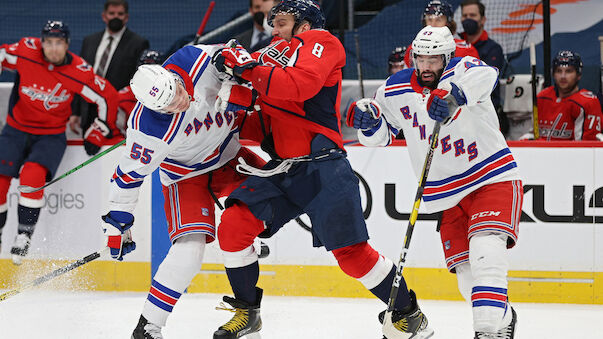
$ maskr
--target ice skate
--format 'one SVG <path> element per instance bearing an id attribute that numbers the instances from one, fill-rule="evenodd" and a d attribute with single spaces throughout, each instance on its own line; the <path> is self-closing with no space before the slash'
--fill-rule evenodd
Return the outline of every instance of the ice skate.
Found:
<path id="1" fill-rule="evenodd" d="M 11 247 L 11 252 L 13 264 L 18 265 L 22 264 L 22 259 L 27 255 L 30 244 L 31 239 L 31 235 L 28 233 L 19 233 L 16 237 L 12 249 Z"/>
<path id="2" fill-rule="evenodd" d="M 383 333 L 385 339 L 424 339 L 431 338 L 435 332 L 429 327 L 427 319 L 418 306 L 415 293 L 412 290 L 409 292 L 411 301 L 411 310 L 405 313 L 395 310 L 392 313 L 384 311 L 379 314 L 379 320 L 383 325 Z"/>
<path id="3" fill-rule="evenodd" d="M 496 333 L 476 332 L 474 339 L 512 339 L 514 338 L 515 327 L 517 322 L 517 314 L 511 306 L 512 318 L 510 324 L 505 327 L 501 329 Z"/>
<path id="4" fill-rule="evenodd" d="M 220 326 L 218 330 L 214 332 L 213 339 L 234 339 L 244 337 L 248 339 L 259 339 L 260 337 L 258 332 L 262 329 L 262 322 L 260 316 L 260 304 L 263 292 L 261 288 L 256 288 L 256 295 L 257 305 L 249 305 L 248 303 L 226 296 L 222 299 L 234 308 L 228 308 L 221 303 L 221 307 L 215 307 L 219 310 L 227 310 L 235 313 L 232 319 L 225 324 Z"/>
<path id="5" fill-rule="evenodd" d="M 138 323 L 132 334 L 131 339 L 163 339 L 161 332 L 161 327 L 158 326 L 152 323 L 149 323 L 145 317 L 141 315 Z"/>

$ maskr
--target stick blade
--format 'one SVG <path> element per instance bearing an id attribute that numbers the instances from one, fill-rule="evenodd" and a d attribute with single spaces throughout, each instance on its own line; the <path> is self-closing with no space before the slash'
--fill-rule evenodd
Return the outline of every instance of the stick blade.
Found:
<path id="1" fill-rule="evenodd" d="M 19 185 L 17 188 L 19 192 L 24 193 L 31 193 L 39 191 L 42 188 L 37 188 L 26 185 Z"/>

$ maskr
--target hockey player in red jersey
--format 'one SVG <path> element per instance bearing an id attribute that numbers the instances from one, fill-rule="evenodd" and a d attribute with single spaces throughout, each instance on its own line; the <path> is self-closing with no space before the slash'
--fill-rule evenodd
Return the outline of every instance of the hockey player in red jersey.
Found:
<path id="1" fill-rule="evenodd" d="M 5 224 L 7 215 L 7 195 L 12 177 L 20 178 L 20 184 L 35 187 L 40 187 L 54 176 L 66 147 L 65 128 L 71 114 L 71 103 L 74 95 L 78 94 L 88 101 L 98 105 L 100 117 L 86 133 L 85 145 L 90 145 L 97 150 L 116 130 L 114 125 L 108 122 L 114 121 L 117 108 L 117 92 L 106 80 L 94 75 L 91 67 L 84 60 L 68 51 L 70 32 L 68 26 L 60 21 L 48 21 L 43 28 L 41 38 L 27 37 L 14 44 L 0 45 L 0 60 L 2 68 L 16 71 L 18 75 L 11 94 L 7 122 L 0 135 L 0 218 L 0 233 Z M 28 251 L 29 245 L 41 208 L 44 204 L 43 196 L 44 190 L 31 193 L 21 193 L 18 208 L 18 234 L 11 250 L 14 264 L 19 264 Z"/>
<path id="2" fill-rule="evenodd" d="M 428 25 L 434 27 L 448 27 L 454 37 L 456 33 L 456 23 L 453 19 L 453 13 L 452 6 L 447 2 L 443 0 L 432 0 L 427 4 L 422 17 L 422 23 L 423 27 Z M 455 56 L 458 57 L 471 56 L 479 59 L 479 55 L 477 49 L 465 40 L 455 38 L 454 40 L 456 44 Z M 406 68 L 414 67 L 411 51 L 412 51 L 412 43 L 407 49 L 404 57 L 404 61 Z"/>
<path id="3" fill-rule="evenodd" d="M 347 120 L 349 125 L 357 128 L 359 141 L 365 146 L 387 146 L 402 128 L 407 142 L 411 165 L 417 175 L 421 173 L 436 120 L 441 127 L 422 195 L 423 205 L 428 213 L 441 212 L 439 228 L 448 271 L 456 274 L 459 290 L 465 299 L 471 302 L 476 339 L 496 338 L 513 339 L 517 315 L 508 302 L 507 293 L 508 248 L 513 247 L 517 241 L 523 194 L 522 185 L 516 163 L 499 128 L 498 120 L 490 96 L 498 77 L 497 70 L 474 57 L 454 58 L 455 43 L 449 30 L 443 27 L 425 26 L 412 43 L 416 69 L 405 69 L 392 76 L 377 90 L 374 99 L 361 99 L 349 108 Z"/>
<path id="4" fill-rule="evenodd" d="M 214 333 L 214 339 L 237 338 L 261 330 L 260 308 L 262 289 L 256 286 L 259 274 L 258 260 L 252 246 L 255 236 L 272 236 L 287 222 L 304 213 L 308 215 L 312 223 L 313 245 L 332 252 L 342 270 L 359 281 L 383 302 L 388 302 L 395 271 L 392 261 L 382 256 L 367 243 L 368 234 L 362 212 L 358 182 L 346 157 L 341 134 L 339 109 L 343 66 L 345 62 L 345 51 L 338 39 L 323 29 L 324 18 L 318 5 L 309 0 L 285 0 L 271 9 L 269 24 L 274 27 L 273 35 L 288 42 L 282 55 L 286 61 L 274 67 L 261 64 L 245 51 L 238 48 L 226 48 L 212 58 L 217 67 L 252 85 L 259 94 L 262 115 L 270 117 L 270 125 L 265 127 L 270 133 L 262 144 L 274 158 L 260 170 L 241 163 L 237 168 L 252 175 L 230 195 L 218 229 L 218 236 L 226 270 L 235 298 L 223 297 L 236 311 L 234 317 Z M 427 319 L 418 307 L 415 294 L 410 292 L 402 278 L 395 308 L 394 323 L 388 330 L 387 338 L 430 338 L 434 332 L 427 327 Z M 270 53 L 276 50 L 269 48 L 263 52 Z"/>
<path id="5" fill-rule="evenodd" d="M 543 90 L 538 94 L 537 101 L 540 139 L 547 140 L 596 140 L 603 141 L 602 126 L 601 127 L 603 117 L 600 104 L 596 95 L 585 89 L 580 89 L 578 85 L 582 74 L 582 63 L 580 55 L 571 51 L 564 50 L 559 52 L 552 61 L 553 76 L 555 84 Z"/>

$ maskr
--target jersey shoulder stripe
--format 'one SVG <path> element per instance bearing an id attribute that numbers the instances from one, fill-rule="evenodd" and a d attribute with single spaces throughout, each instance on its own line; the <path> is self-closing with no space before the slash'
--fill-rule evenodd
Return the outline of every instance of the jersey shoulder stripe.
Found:
<path id="1" fill-rule="evenodd" d="M 166 114 L 158 113 L 144 106 L 139 101 L 134 108 L 130 123 L 131 127 L 135 130 L 137 130 L 144 134 L 160 139 L 169 144 L 173 140 L 179 129 L 186 113 Z"/>
<path id="2" fill-rule="evenodd" d="M 456 57 L 451 59 L 441 76 L 440 81 L 444 80 L 454 75 L 456 66 L 463 58 L 459 57 Z"/>
<path id="3" fill-rule="evenodd" d="M 387 97 L 408 93 L 414 92 L 411 83 L 411 79 L 414 69 L 405 69 L 396 73 L 387 79 L 386 84 L 384 91 L 384 96 Z"/>
<path id="4" fill-rule="evenodd" d="M 190 72 L 200 56 L 205 53 L 202 49 L 194 46 L 185 46 L 173 54 L 164 62 L 164 66 L 171 64 L 175 65 L 179 67 L 187 72 Z"/>

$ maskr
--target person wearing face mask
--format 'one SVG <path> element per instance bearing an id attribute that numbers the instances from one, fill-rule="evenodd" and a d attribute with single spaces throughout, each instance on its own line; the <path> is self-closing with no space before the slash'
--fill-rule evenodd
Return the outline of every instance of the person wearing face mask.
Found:
<path id="1" fill-rule="evenodd" d="M 485 62 L 490 66 L 495 67 L 501 72 L 503 68 L 505 61 L 501 45 L 490 39 L 487 33 L 484 29 L 486 20 L 484 4 L 477 0 L 466 0 L 461 3 L 462 24 L 464 32 L 460 33 L 461 37 L 471 44 L 477 49 L 480 59 Z M 491 96 L 493 103 L 498 112 L 501 106 L 501 102 L 499 86 L 497 85 Z M 501 130 L 505 133 L 505 121 L 501 121 Z"/>
<path id="2" fill-rule="evenodd" d="M 272 38 L 272 28 L 267 23 L 267 16 L 271 8 L 280 1 L 274 0 L 249 0 L 249 12 L 252 16 L 253 20 L 253 27 L 250 29 L 234 37 L 239 43 L 243 47 L 250 52 L 256 51 L 264 47 L 268 46 Z"/>
<path id="3" fill-rule="evenodd" d="M 102 19 L 106 26 L 104 30 L 87 36 L 83 40 L 80 56 L 90 64 L 96 74 L 105 78 L 118 90 L 129 85 L 129 81 L 136 71 L 139 58 L 144 50 L 150 47 L 148 40 L 135 33 L 126 27 L 129 17 L 127 0 L 106 0 L 102 14 Z M 81 117 L 81 126 L 84 131 L 94 120 L 97 114 L 95 109 L 79 99 L 74 105 L 74 115 Z"/>
<path id="4" fill-rule="evenodd" d="M 427 4 L 421 17 L 422 27 L 430 26 L 435 27 L 447 27 L 453 36 L 454 37 L 457 31 L 457 25 L 453 18 L 453 8 L 446 0 L 430 0 Z M 478 51 L 468 42 L 462 39 L 453 38 L 456 45 L 455 56 L 460 57 L 469 56 L 479 58 Z M 415 67 L 413 63 L 412 53 L 412 44 L 410 44 L 405 52 L 404 59 L 405 68 L 411 68 Z"/>

